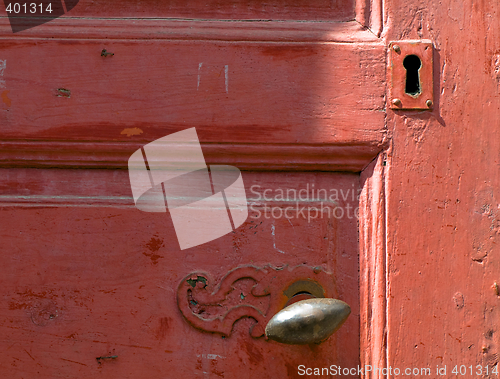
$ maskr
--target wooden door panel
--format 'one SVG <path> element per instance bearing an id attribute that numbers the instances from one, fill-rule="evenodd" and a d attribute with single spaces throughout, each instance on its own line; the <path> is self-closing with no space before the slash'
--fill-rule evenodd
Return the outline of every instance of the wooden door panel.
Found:
<path id="1" fill-rule="evenodd" d="M 77 7 L 72 9 L 70 15 L 74 17 L 109 17 L 116 18 L 120 17 L 133 18 L 180 18 L 201 19 L 205 18 L 218 19 L 245 19 L 254 20 L 258 19 L 273 20 L 313 20 L 336 21 L 349 21 L 355 18 L 355 0 L 317 0 L 313 2 L 306 0 L 234 0 L 230 1 L 212 0 L 207 1 L 195 0 L 184 1 L 174 0 L 159 1 L 155 0 L 150 0 L 138 2 L 130 1 L 96 1 L 80 0 Z"/>
<path id="2" fill-rule="evenodd" d="M 374 1 L 338 2 L 209 2 L 141 1 L 83 1 L 66 16 L 13 37 L 6 17 L 0 18 L 1 60 L 8 62 L 0 79 L 0 166 L 2 256 L 2 330 L 0 372 L 7 377 L 152 377 L 164 377 L 181 367 L 183 377 L 297 377 L 294 364 L 301 359 L 314 365 L 354 362 L 351 353 L 376 368 L 446 368 L 448 377 L 455 364 L 482 370 L 482 376 L 492 378 L 498 363 L 498 256 L 495 249 L 498 218 L 497 133 L 500 60 L 498 2 L 456 1 Z M 133 207 L 123 169 L 129 154 L 155 138 L 193 126 L 198 128 L 208 163 L 228 163 L 247 170 L 248 184 L 289 185 L 295 179 L 331 185 L 338 180 L 348 186 L 351 181 L 321 171 L 361 172 L 361 216 L 359 222 L 359 247 L 341 252 L 342 243 L 352 243 L 352 228 L 340 233 L 343 223 L 330 224 L 325 220 L 273 223 L 267 220 L 210 244 L 215 253 L 227 252 L 219 263 L 203 247 L 201 257 L 171 258 L 174 247 L 164 242 L 174 238 L 168 217 L 141 214 Z M 311 349 L 280 346 L 249 337 L 250 319 L 237 322 L 232 337 L 224 339 L 194 329 L 167 305 L 174 303 L 174 288 L 191 270 L 208 269 L 216 281 L 237 265 L 256 254 L 268 254 L 259 264 L 285 257 L 298 264 L 304 248 L 311 264 L 318 259 L 339 278 L 338 296 L 346 298 L 357 291 L 351 273 L 359 250 L 360 329 L 353 325 L 354 316 L 327 344 Z M 402 39 L 431 39 L 434 47 L 434 108 L 429 111 L 385 111 L 385 44 Z M 198 64 L 213 65 L 211 83 L 203 80 L 211 71 L 202 72 L 200 85 L 211 84 L 211 89 L 201 97 L 198 86 Z M 346 343 L 360 330 L 361 351 Z M 229 86 L 214 77 L 228 66 Z M 238 22 L 266 16 L 278 21 Z M 180 340 L 169 338 L 174 331 L 188 337 Z M 292 177 L 275 171 L 294 170 Z M 252 236 L 262 236 L 254 249 Z M 57 167 L 34 171 L 26 167 Z M 334 254 L 324 261 L 324 250 Z M 205 46 L 212 60 L 204 59 Z"/>
<path id="3" fill-rule="evenodd" d="M 1 59 L 6 62 L 1 119 L 3 127 L 0 133 L 4 139 L 20 139 L 88 141 L 134 141 L 147 142 L 182 129 L 195 126 L 203 142 L 300 143 L 369 144 L 383 139 L 384 71 L 383 47 L 377 44 L 281 44 L 257 42 L 174 41 L 60 40 L 56 41 L 19 39 L 0 41 Z M 113 56 L 102 56 L 103 48 Z"/>
<path id="4" fill-rule="evenodd" d="M 0 326 L 4 332 L 0 347 L 6 353 L 0 363 L 0 371 L 8 377 L 73 378 L 87 377 L 154 378 L 163 377 L 300 378 L 299 367 L 357 367 L 372 350 L 360 351 L 360 341 L 380 337 L 382 333 L 369 333 L 370 321 L 384 313 L 380 292 L 372 291 L 370 238 L 380 229 L 363 223 L 376 211 L 373 220 L 384 219 L 379 196 L 380 176 L 364 175 L 360 184 L 360 174 L 386 145 L 385 110 L 385 48 L 375 33 L 365 27 L 377 24 L 378 0 L 366 8 L 364 2 L 334 2 L 205 2 L 203 8 L 199 2 L 82 2 L 66 16 L 12 35 L 7 19 L 0 19 L 0 58 L 3 66 L 0 93 L 0 227 L 2 235 L 0 263 L 4 269 Z M 251 211 L 248 220 L 231 234 L 181 252 L 169 214 L 141 213 L 133 204 L 126 162 L 134 151 L 154 140 L 191 127 L 196 128 L 207 164 L 229 164 L 241 168 Z M 343 327 L 328 340 L 318 345 L 289 346 L 266 340 L 259 334 L 264 322 L 286 304 L 294 281 L 321 288 L 325 296 L 345 300 L 353 311 Z M 215 328 L 217 315 L 250 303 L 263 312 L 240 320 L 222 334 Z M 227 296 L 210 304 L 208 289 L 241 272 Z M 307 192 L 307 199 L 284 199 L 275 192 L 288 189 Z M 335 199 L 317 199 L 319 189 L 338 191 Z M 361 220 L 354 214 L 363 185 Z M 273 21 L 247 21 L 267 14 Z M 369 285 L 359 281 L 360 273 L 371 280 Z M 318 209 L 325 206 L 331 213 L 318 215 Z M 262 198 L 265 190 L 274 195 L 270 200 Z M 266 206 L 281 214 L 265 214 Z M 342 209 L 342 216 L 333 213 L 334 206 Z M 269 288 L 269 295 L 254 288 Z M 374 350 L 381 351 L 382 337 Z"/>
<path id="5" fill-rule="evenodd" d="M 359 363 L 359 310 L 357 220 L 352 213 L 341 218 L 327 215 L 308 219 L 295 211 L 289 212 L 290 218 L 267 218 L 263 205 L 275 209 L 320 207 L 322 202 L 313 199 L 326 198 L 322 205 L 356 209 L 358 200 L 359 174 L 243 172 L 250 208 L 250 217 L 237 231 L 216 240 L 185 251 L 180 251 L 169 215 L 140 212 L 135 208 L 128 184 L 128 176 L 125 170 L 90 170 L 81 182 L 72 170 L 59 170 L 59 180 L 72 171 L 72 180 L 63 184 L 66 196 L 47 195 L 54 176 L 31 176 L 37 169 L 11 169 L 17 177 L 15 181 L 2 180 L 3 193 L 11 192 L 11 205 L 1 207 L 2 233 L 1 264 L 4 269 L 3 305 L 1 312 L 3 335 L 0 350 L 7 351 L 11 360 L 3 360 L 2 372 L 10 378 L 20 378 L 28 376 L 77 378 L 94 376 L 134 378 L 143 377 L 178 377 L 187 372 L 192 377 L 254 378 L 256 374 L 263 378 L 298 377 L 298 365 L 357 367 Z M 348 302 L 352 308 L 352 314 L 342 329 L 325 343 L 313 346 L 290 346 L 250 336 L 249 329 L 255 322 L 251 319 L 243 319 L 235 324 L 231 335 L 224 338 L 219 334 L 203 332 L 189 325 L 180 313 L 176 300 L 176 289 L 188 273 L 199 271 L 207 272 L 217 282 L 233 268 L 249 264 L 259 267 L 285 265 L 315 267 L 331 273 L 334 279 L 330 295 Z M 304 201 L 280 200 L 279 189 L 301 191 Z M 241 280 L 237 287 L 242 296 L 241 303 L 252 299 L 249 289 L 256 283 Z M 340 200 L 333 200 L 332 189 L 337 189 Z M 1 178 L 9 178 L 8 170 L 3 170 Z M 25 204 L 21 207 L 14 202 L 16 197 Z M 330 200 L 323 196 L 321 189 L 326 190 Z M 266 192 L 269 202 L 260 198 Z M 114 182 L 109 186 L 102 186 L 103 182 Z M 99 198 L 105 199 L 105 204 L 97 202 Z M 50 205 L 50 197 L 58 200 Z M 275 290 L 285 290 L 278 285 Z"/>

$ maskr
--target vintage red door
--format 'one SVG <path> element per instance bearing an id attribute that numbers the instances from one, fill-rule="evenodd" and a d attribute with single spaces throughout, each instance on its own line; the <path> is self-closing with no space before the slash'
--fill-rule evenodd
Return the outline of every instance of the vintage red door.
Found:
<path id="1" fill-rule="evenodd" d="M 36 27 L 36 19 L 14 20 L 24 30 L 13 33 L 7 18 L 2 19 L 0 47 L 1 142 L 0 161 L 2 300 L 0 373 L 7 378 L 183 378 L 398 377 L 408 375 L 404 369 L 432 369 L 432 378 L 446 365 L 450 378 L 455 364 L 482 370 L 481 375 L 468 371 L 464 377 L 496 377 L 497 343 L 498 260 L 495 256 L 497 180 L 485 173 L 490 164 L 480 151 L 496 155 L 498 141 L 481 135 L 498 127 L 498 5 L 456 4 L 451 0 L 438 2 L 326 1 L 218 2 L 97 2 L 82 0 L 64 16 Z M 207 166 L 228 165 L 241 169 L 249 216 L 231 232 L 202 244 L 183 249 L 173 211 L 149 213 L 135 207 L 127 161 L 136 152 L 148 159 L 148 143 L 195 128 Z M 338 331 L 321 344 L 289 345 L 266 339 L 263 334 L 268 319 L 292 301 L 312 297 L 337 298 L 349 304 L 352 313 Z M 424 46 L 407 40 L 429 40 L 431 54 L 412 53 L 422 58 L 417 93 L 405 87 L 408 77 L 402 67 L 406 46 Z M 478 160 L 479 170 L 467 170 L 466 141 L 473 142 L 471 155 Z M 464 51 L 456 33 L 475 46 L 488 35 L 484 49 Z M 468 71 L 463 67 L 472 54 L 478 71 Z M 424 102 L 416 110 L 406 109 L 413 99 Z M 473 32 L 464 26 L 486 23 Z M 471 82 L 480 76 L 483 88 Z M 469 195 L 481 179 L 481 189 Z M 475 104 L 464 101 L 474 93 Z M 192 229 L 193 240 L 202 232 Z M 169 191 L 165 182 L 159 191 Z"/>
<path id="2" fill-rule="evenodd" d="M 0 49 L 3 65 L 2 160 L 2 261 L 4 268 L 3 374 L 12 378 L 40 377 L 203 378 L 301 377 L 317 366 L 329 377 L 337 367 L 356 369 L 360 364 L 360 308 L 358 227 L 360 172 L 377 156 L 384 143 L 385 44 L 353 19 L 362 16 L 353 1 L 334 3 L 281 2 L 248 4 L 196 3 L 180 6 L 173 2 L 140 5 L 120 2 L 100 4 L 82 1 L 65 17 L 12 34 L 5 21 Z M 195 130 L 211 172 L 218 164 L 240 168 L 248 202 L 248 217 L 231 232 L 202 244 L 188 244 L 226 216 L 218 214 L 200 227 L 179 226 L 169 202 L 169 213 L 147 213 L 135 207 L 127 163 L 136 150 L 140 167 L 144 155 L 154 177 L 150 148 L 159 138 Z M 290 345 L 264 339 L 264 328 L 272 316 L 294 300 L 320 296 L 342 300 L 350 306 L 351 314 L 339 331 L 322 344 Z M 191 21 L 184 18 L 230 18 L 236 21 Z M 274 22 L 240 21 L 257 18 L 286 19 Z M 163 182 L 167 196 L 171 181 Z"/>

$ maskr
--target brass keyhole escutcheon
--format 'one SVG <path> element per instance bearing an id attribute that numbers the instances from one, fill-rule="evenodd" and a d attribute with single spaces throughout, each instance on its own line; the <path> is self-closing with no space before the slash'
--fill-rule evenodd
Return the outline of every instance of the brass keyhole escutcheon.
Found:
<path id="1" fill-rule="evenodd" d="M 400 40 L 389 43 L 388 53 L 389 63 L 388 99 L 389 107 L 394 110 L 427 110 L 431 111 L 435 108 L 434 103 L 434 88 L 433 59 L 434 51 L 432 41 L 428 40 Z"/>

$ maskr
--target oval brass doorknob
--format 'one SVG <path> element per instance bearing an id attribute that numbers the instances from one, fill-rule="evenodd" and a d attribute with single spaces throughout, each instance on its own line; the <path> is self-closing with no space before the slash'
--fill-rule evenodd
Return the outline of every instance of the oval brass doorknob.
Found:
<path id="1" fill-rule="evenodd" d="M 265 329 L 265 333 L 268 338 L 286 344 L 303 344 L 318 343 L 326 339 L 340 328 L 350 314 L 351 310 L 348 304 L 340 300 L 327 298 L 315 298 L 296 302 L 283 309 L 271 318 Z"/>

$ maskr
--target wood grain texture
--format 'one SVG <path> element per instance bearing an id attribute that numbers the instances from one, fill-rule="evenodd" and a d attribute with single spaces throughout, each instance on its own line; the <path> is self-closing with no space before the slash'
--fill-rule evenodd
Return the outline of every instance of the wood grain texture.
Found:
<path id="1" fill-rule="evenodd" d="M 360 359 L 363 368 L 368 366 L 380 368 L 386 367 L 387 330 L 386 273 L 386 242 L 385 238 L 386 230 L 385 177 L 385 168 L 386 160 L 385 153 L 381 153 L 360 175 L 362 189 L 359 201 L 360 214 L 359 232 L 360 300 Z M 374 373 L 367 373 L 366 377 L 370 377 Z"/>
<path id="2" fill-rule="evenodd" d="M 7 61 L 4 76 L 9 105 L 3 102 L 1 138 L 79 141 L 149 141 L 182 129 L 195 126 L 202 142 L 228 142 L 333 143 L 383 141 L 384 80 L 385 72 L 382 45 L 360 44 L 291 44 L 144 41 L 72 41 L 20 40 L 0 40 L 3 60 Z M 103 48 L 115 55 L 110 57 L 101 57 Z"/>
<path id="3" fill-rule="evenodd" d="M 156 39 L 181 40 L 247 41 L 302 42 L 380 42 L 376 35 L 357 21 L 340 22 L 262 21 L 241 21 L 201 20 L 141 19 L 130 19 L 124 18 L 112 19 L 90 18 L 70 18 L 62 17 L 24 31 L 16 38 L 85 39 Z M 12 31 L 7 18 L 0 17 L 0 37 L 12 37 Z M 27 26 L 32 21 L 26 19 Z"/>
<path id="4" fill-rule="evenodd" d="M 4 99 L 0 106 L 1 138 L 4 145 L 0 158 L 2 165 L 35 167 L 43 165 L 73 167 L 80 162 L 82 167 L 126 166 L 126 157 L 142 144 L 183 129 L 195 126 L 202 143 L 220 144 L 212 149 L 226 156 L 239 155 L 245 160 L 245 154 L 237 153 L 238 145 L 249 146 L 248 155 L 264 152 L 261 166 L 273 164 L 274 156 L 295 155 L 307 160 L 301 152 L 309 151 L 316 156 L 316 168 L 360 171 L 385 144 L 384 109 L 385 62 L 383 48 L 379 43 L 268 43 L 264 42 L 88 40 L 4 39 L 0 42 L 1 58 L 6 61 Z M 304 168 L 307 162 L 298 162 L 292 169 Z M 260 148 L 259 144 L 271 144 L 268 150 Z M 103 49 L 115 55 L 102 56 Z M 220 154 L 214 161 L 224 161 Z M 63 141 L 82 144 L 59 144 Z M 327 149 L 333 152 L 329 161 Z"/>
<path id="5" fill-rule="evenodd" d="M 454 365 L 481 365 L 490 369 L 498 364 L 500 340 L 500 298 L 494 284 L 500 281 L 499 229 L 500 179 L 499 171 L 500 131 L 500 6 L 497 1 L 415 1 L 395 0 L 387 3 L 387 28 L 385 35 L 388 40 L 430 38 L 435 44 L 435 108 L 433 112 L 388 112 L 392 146 L 388 153 L 388 267 L 388 365 L 395 367 L 448 367 L 448 378 Z M 466 377 L 498 378 L 497 375 L 470 375 L 470 370 Z"/>

